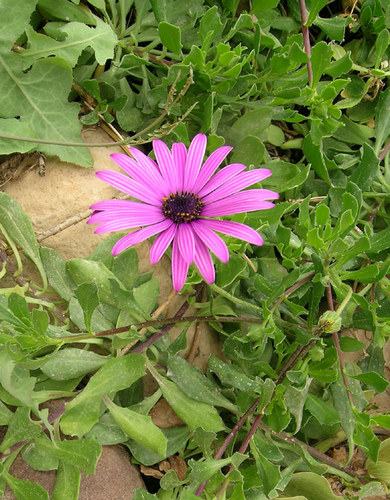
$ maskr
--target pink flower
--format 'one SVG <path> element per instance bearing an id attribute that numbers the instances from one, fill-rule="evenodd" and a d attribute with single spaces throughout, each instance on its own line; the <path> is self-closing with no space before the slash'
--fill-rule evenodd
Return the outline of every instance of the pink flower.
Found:
<path id="1" fill-rule="evenodd" d="M 112 252 L 115 256 L 127 248 L 157 234 L 150 251 L 150 262 L 156 264 L 172 242 L 172 278 L 175 291 L 180 291 L 184 285 L 190 264 L 195 264 L 206 282 L 213 283 L 215 279 L 215 271 L 210 251 L 225 264 L 229 259 L 229 252 L 224 240 L 216 233 L 221 233 L 241 239 L 256 245 L 262 245 L 263 241 L 259 234 L 249 226 L 237 222 L 214 219 L 218 217 L 270 208 L 275 205 L 268 201 L 279 198 L 277 193 L 264 189 L 242 190 L 270 176 L 272 171 L 265 169 L 245 170 L 245 165 L 237 163 L 230 164 L 215 173 L 232 148 L 228 146 L 217 148 L 202 165 L 207 140 L 205 135 L 197 134 L 187 150 L 183 143 L 173 143 L 171 152 L 164 142 L 158 140 L 152 141 L 157 163 L 137 149 L 129 147 L 132 158 L 120 153 L 111 154 L 112 158 L 129 176 L 112 171 L 98 171 L 96 176 L 139 201 L 121 200 L 104 200 L 90 206 L 94 212 L 87 223 L 100 223 L 94 233 L 104 233 L 138 227 L 142 228 L 123 237 L 114 246 Z"/>

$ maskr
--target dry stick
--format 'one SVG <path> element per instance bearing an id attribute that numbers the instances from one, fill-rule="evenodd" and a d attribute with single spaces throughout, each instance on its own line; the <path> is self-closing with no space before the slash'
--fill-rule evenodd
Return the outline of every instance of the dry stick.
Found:
<path id="1" fill-rule="evenodd" d="M 307 66 L 309 84 L 312 85 L 313 81 L 313 74 L 311 62 L 311 46 L 310 41 L 309 30 L 306 25 L 307 21 L 307 16 L 306 9 L 305 0 L 299 0 L 300 11 L 301 15 L 302 27 L 302 31 L 305 51 L 309 59 Z"/>
<path id="2" fill-rule="evenodd" d="M 390 139 L 386 144 L 382 151 L 378 154 L 378 157 L 380 161 L 382 161 L 386 155 L 390 150 Z"/>
<path id="3" fill-rule="evenodd" d="M 350 390 L 349 382 L 347 376 L 345 372 L 345 368 L 344 361 L 340 345 L 339 339 L 338 332 L 334 332 L 336 333 L 332 333 L 332 338 L 338 354 L 339 364 L 340 369 L 342 376 L 344 384 L 347 390 L 347 394 L 351 405 L 353 405 L 353 399 L 352 394 Z M 332 293 L 331 285 L 328 280 L 327 287 L 327 298 L 329 310 L 334 311 L 334 307 Z"/>

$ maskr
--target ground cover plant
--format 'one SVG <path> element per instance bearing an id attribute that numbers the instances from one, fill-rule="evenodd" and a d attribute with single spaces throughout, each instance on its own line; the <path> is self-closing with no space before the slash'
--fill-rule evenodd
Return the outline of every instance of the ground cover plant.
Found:
<path id="1" fill-rule="evenodd" d="M 0 447 L 0 495 L 8 485 L 17 499 L 49 499 L 49 493 L 36 483 L 13 476 L 9 469 L 18 455 L 35 470 L 57 470 L 52 499 L 78 499 L 80 476 L 94 473 L 103 445 L 124 444 L 135 464 L 157 469 L 163 459 L 175 456 L 182 466 L 168 471 L 146 491 L 138 489 L 133 499 L 320 499 L 386 497 L 390 480 L 390 408 L 378 406 L 376 397 L 388 390 L 384 351 L 390 332 L 390 234 L 388 209 L 390 192 L 389 145 L 390 101 L 389 78 L 390 6 L 387 0 L 252 0 L 187 0 L 0 0 L 0 156 L 36 151 L 87 168 L 93 164 L 86 142 L 81 146 L 81 127 L 99 124 L 120 146 L 138 148 L 155 160 L 152 140 L 189 145 L 195 136 L 207 135 L 206 158 L 225 145 L 234 147 L 223 164 L 245 164 L 248 171 L 271 171 L 255 188 L 279 193 L 273 209 L 228 213 L 224 220 L 244 224 L 263 237 L 264 243 L 223 235 L 230 257 L 226 263 L 214 258 L 215 278 L 198 263 L 188 269 L 184 286 L 175 286 L 184 301 L 173 317 L 164 317 L 157 305 L 168 298 L 160 294 L 158 278 L 139 272 L 137 251 L 132 245 L 113 257 L 112 249 L 127 233 L 113 233 L 89 255 L 64 261 L 56 251 L 39 243 L 27 214 L 9 195 L 0 191 L 0 277 L 5 284 L 0 289 L 0 425 L 4 431 Z M 208 323 L 224 348 L 221 358 L 211 355 L 204 374 L 179 354 L 186 349 L 186 331 L 191 324 Z M 148 415 L 163 397 L 184 424 L 161 430 Z M 144 397 L 142 381 L 147 372 L 156 381 L 157 391 Z M 329 451 L 340 445 L 348 452 L 340 461 Z M 54 412 L 41 404 L 66 397 Z M 173 342 L 167 334 L 174 325 L 182 330 Z M 102 204 L 92 220 L 102 222 Z"/>

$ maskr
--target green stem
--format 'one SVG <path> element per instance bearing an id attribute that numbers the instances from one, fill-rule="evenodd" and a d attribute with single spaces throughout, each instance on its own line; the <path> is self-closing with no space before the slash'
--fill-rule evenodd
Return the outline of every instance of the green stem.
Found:
<path id="1" fill-rule="evenodd" d="M 218 293 L 232 302 L 247 308 L 250 308 L 263 315 L 263 309 L 247 301 L 235 297 L 223 289 L 218 286 L 214 284 L 210 284 L 212 285 L 209 285 L 212 290 Z"/>

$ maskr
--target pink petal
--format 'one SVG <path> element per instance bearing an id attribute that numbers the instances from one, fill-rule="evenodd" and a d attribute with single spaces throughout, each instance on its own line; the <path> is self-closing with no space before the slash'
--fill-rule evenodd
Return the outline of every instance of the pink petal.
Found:
<path id="1" fill-rule="evenodd" d="M 261 189 L 251 189 L 253 190 L 244 191 L 231 195 L 227 200 L 226 198 L 210 203 L 202 208 L 202 216 L 207 217 L 216 217 L 238 213 L 243 213 L 247 212 L 272 208 L 274 204 L 263 200 L 270 199 L 276 199 L 280 196 L 275 192 Z"/>
<path id="2" fill-rule="evenodd" d="M 189 264 L 193 263 L 195 252 L 195 240 L 193 231 L 190 224 L 184 223 L 180 223 L 177 228 L 177 235 L 176 237 L 178 245 L 179 250 L 184 260 Z"/>
<path id="3" fill-rule="evenodd" d="M 121 153 L 115 153 L 110 155 L 111 159 L 125 171 L 129 175 L 135 180 L 150 189 L 150 187 L 158 192 L 162 198 L 166 194 L 162 188 L 165 184 L 164 180 L 159 172 L 151 165 L 148 162 L 138 163 L 133 159 Z"/>
<path id="4" fill-rule="evenodd" d="M 98 171 L 96 174 L 97 177 L 111 185 L 135 198 L 150 204 L 158 206 L 161 206 L 162 201 L 158 194 L 135 181 L 117 172 L 111 171 Z"/>
<path id="5" fill-rule="evenodd" d="M 177 175 L 178 181 L 177 190 L 182 192 L 183 188 L 184 178 L 184 173 L 187 155 L 187 149 L 183 143 L 172 143 L 172 153 L 173 161 L 176 167 L 177 171 Z"/>
<path id="6" fill-rule="evenodd" d="M 125 209 L 131 206 L 131 204 L 136 203 L 138 203 L 128 200 L 123 200 L 113 199 L 111 200 L 104 200 L 97 202 L 90 206 L 91 211 L 92 210 L 101 210 L 118 209 L 118 210 L 123 208 Z"/>
<path id="7" fill-rule="evenodd" d="M 207 225 L 208 221 L 199 219 L 195 221 L 191 222 L 191 226 L 198 236 L 203 242 L 222 262 L 226 263 L 229 259 L 229 252 L 227 247 L 225 243 L 222 238 L 212 231 Z"/>
<path id="8" fill-rule="evenodd" d="M 195 259 L 195 263 L 199 270 L 202 276 L 207 283 L 213 283 L 215 280 L 215 271 L 213 262 L 209 251 L 204 243 L 196 235 L 196 239 L 195 246 L 196 244 Z"/>
<path id="9" fill-rule="evenodd" d="M 150 260 L 152 264 L 156 264 L 161 258 L 164 253 L 170 244 L 176 233 L 177 227 L 176 223 L 172 225 L 158 236 L 152 245 L 150 252 Z"/>
<path id="10" fill-rule="evenodd" d="M 167 182 L 170 192 L 176 192 L 178 188 L 179 181 L 177 173 L 177 170 L 168 147 L 163 141 L 159 140 L 153 140 L 153 147 L 158 164 L 163 177 Z"/>
<path id="11" fill-rule="evenodd" d="M 92 224 L 109 220 L 113 220 L 117 218 L 124 218 L 138 216 L 141 214 L 161 214 L 161 208 L 155 206 L 137 202 L 124 200 L 113 200 L 116 201 L 126 201 L 126 204 L 114 204 L 112 208 L 105 209 L 101 208 L 96 212 L 91 215 L 87 222 L 88 224 Z M 98 202 L 96 205 L 101 207 L 113 205 L 110 203 Z"/>
<path id="12" fill-rule="evenodd" d="M 203 187 L 213 174 L 232 149 L 232 147 L 228 146 L 222 146 L 213 152 L 207 159 L 203 165 L 199 173 L 195 183 L 192 189 L 193 193 L 198 193 L 202 187 Z"/>
<path id="13" fill-rule="evenodd" d="M 231 164 L 225 167 L 216 173 L 206 184 L 199 192 L 198 195 L 202 198 L 212 191 L 213 191 L 233 177 L 247 168 L 245 165 L 236 163 L 238 164 Z"/>
<path id="14" fill-rule="evenodd" d="M 127 216 L 122 218 L 115 217 L 110 220 L 104 222 L 93 231 L 98 234 L 115 231 L 119 231 L 136 227 L 153 224 L 163 221 L 165 218 L 163 214 L 145 214 L 141 213 L 136 215 L 131 216 Z"/>
<path id="15" fill-rule="evenodd" d="M 255 230 L 248 226 L 237 222 L 231 221 L 214 220 L 211 219 L 204 222 L 210 229 L 235 237 L 253 244 L 259 245 L 263 245 L 263 240 L 259 234 Z"/>
<path id="16" fill-rule="evenodd" d="M 129 247 L 136 244 L 141 242 L 150 237 L 163 231 L 168 230 L 173 223 L 171 220 L 167 219 L 159 223 L 141 229 L 125 236 L 119 240 L 114 246 L 112 250 L 112 255 L 117 255 Z"/>
<path id="17" fill-rule="evenodd" d="M 273 173 L 267 169 L 255 169 L 257 170 L 248 171 L 235 176 L 229 180 L 228 180 L 220 187 L 206 196 L 202 197 L 202 199 L 205 203 L 218 200 L 224 198 L 228 196 L 252 185 L 257 182 L 258 182 L 271 175 Z"/>
<path id="18" fill-rule="evenodd" d="M 187 276 L 188 270 L 188 264 L 182 257 L 178 248 L 177 240 L 176 237 L 173 241 L 172 256 L 172 278 L 174 290 L 178 293 L 183 287 Z"/>
<path id="19" fill-rule="evenodd" d="M 193 191 L 193 186 L 195 185 L 198 174 L 201 167 L 206 148 L 207 140 L 206 136 L 203 134 L 199 134 L 194 137 L 191 143 L 189 148 L 184 172 L 184 176 L 183 191 Z"/>

